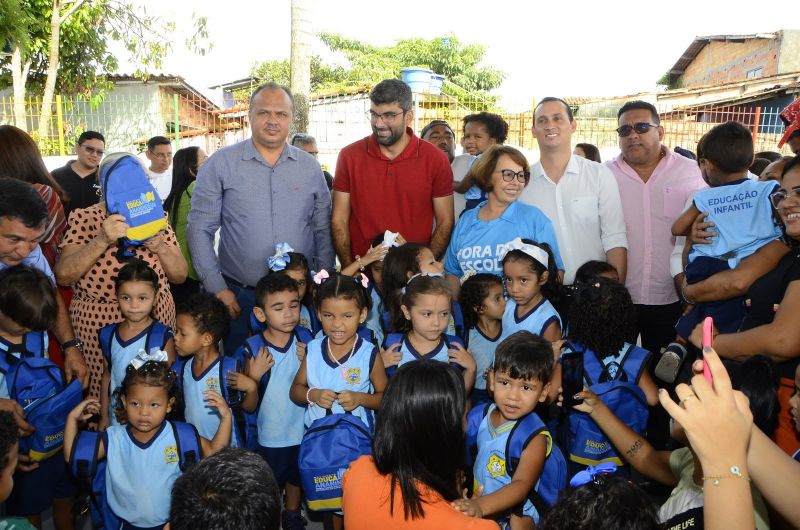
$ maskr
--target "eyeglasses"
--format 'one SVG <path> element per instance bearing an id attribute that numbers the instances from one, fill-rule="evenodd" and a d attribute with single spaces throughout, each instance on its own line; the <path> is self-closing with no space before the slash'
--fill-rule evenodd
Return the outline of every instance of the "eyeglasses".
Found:
<path id="1" fill-rule="evenodd" d="M 503 169 L 501 170 L 495 170 L 495 172 L 500 172 L 504 181 L 507 182 L 512 182 L 516 178 L 520 182 L 527 183 L 530 177 L 530 171 L 525 171 L 515 172 L 509 169 Z"/>
<path id="2" fill-rule="evenodd" d="M 616 129 L 616 131 L 620 137 L 625 137 L 630 136 L 631 132 L 635 132 L 638 134 L 645 134 L 651 128 L 659 127 L 659 125 L 645 122 L 639 122 L 632 125 L 623 125 Z"/>
<path id="3" fill-rule="evenodd" d="M 157 153 L 153 151 L 150 151 L 153 157 L 161 159 L 170 159 L 172 155 L 170 152 L 164 153 Z"/>
<path id="4" fill-rule="evenodd" d="M 796 187 L 789 190 L 777 190 L 770 194 L 770 200 L 773 207 L 777 210 L 780 204 L 784 201 L 791 196 L 796 200 L 800 200 L 800 187 Z"/>
<path id="5" fill-rule="evenodd" d="M 103 156 L 105 151 L 104 150 L 95 148 L 87 145 L 82 147 L 90 154 L 93 155 L 97 155 L 101 157 Z"/>
<path id="6" fill-rule="evenodd" d="M 404 115 L 407 111 L 396 112 L 376 113 L 371 110 L 366 112 L 366 116 L 371 123 L 377 122 L 379 118 L 385 123 L 391 122 L 400 115 Z"/>

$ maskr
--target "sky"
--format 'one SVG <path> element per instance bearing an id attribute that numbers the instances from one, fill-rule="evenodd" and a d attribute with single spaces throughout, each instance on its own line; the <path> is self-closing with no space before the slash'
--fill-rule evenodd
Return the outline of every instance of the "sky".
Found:
<path id="1" fill-rule="evenodd" d="M 367 0 L 309 0 L 312 32 L 333 32 L 377 45 L 392 45 L 397 39 L 415 37 L 432 38 L 454 32 L 462 41 L 486 45 L 485 63 L 505 71 L 508 77 L 497 91 L 506 110 L 529 108 L 532 101 L 547 96 L 595 96 L 628 95 L 655 89 L 657 80 L 675 63 L 696 36 L 771 32 L 781 29 L 800 29 L 800 15 L 792 14 L 786 1 L 762 0 L 758 3 L 735 1 L 725 3 L 681 0 L 667 2 L 562 0 L 545 2 L 497 0 L 493 2 L 466 0 L 457 1 L 405 0 L 398 2 Z M 176 21 L 173 50 L 164 65 L 163 72 L 182 76 L 193 86 L 205 92 L 211 86 L 247 77 L 254 62 L 290 57 L 290 0 L 225 0 L 199 0 L 187 1 L 137 0 L 151 13 Z M 208 17 L 208 29 L 215 48 L 204 57 L 191 54 L 184 46 L 193 14 Z M 326 47 L 317 40 L 313 50 L 326 57 Z M 122 72 L 136 70 L 123 62 Z"/>

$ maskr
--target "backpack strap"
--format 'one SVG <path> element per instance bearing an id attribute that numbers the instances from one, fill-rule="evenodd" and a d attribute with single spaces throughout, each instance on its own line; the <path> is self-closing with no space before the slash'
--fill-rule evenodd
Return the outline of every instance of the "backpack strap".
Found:
<path id="1" fill-rule="evenodd" d="M 586 348 L 583 353 L 584 376 L 589 387 L 590 386 L 602 381 L 604 376 L 607 376 L 607 369 L 596 353 Z M 576 351 L 580 351 L 577 348 Z"/>
<path id="2" fill-rule="evenodd" d="M 195 427 L 188 423 L 176 421 L 170 421 L 176 442 L 179 458 L 179 467 L 183 473 L 192 465 L 198 462 L 202 459 L 202 448 L 200 437 Z"/>
<path id="3" fill-rule="evenodd" d="M 312 333 L 316 333 L 323 328 L 322 327 L 318 317 L 316 311 L 312 308 L 308 310 L 310 324 Z"/>
<path id="4" fill-rule="evenodd" d="M 505 451 L 507 472 L 512 478 L 521 458 L 522 453 L 536 436 L 542 434 L 546 439 L 546 447 L 545 460 L 549 457 L 553 448 L 553 440 L 545 425 L 536 414 L 532 413 L 517 421 L 508 437 Z M 540 516 L 544 514 L 550 508 L 537 491 L 534 484 L 528 496 Z"/>
<path id="5" fill-rule="evenodd" d="M 374 344 L 376 343 L 376 338 L 374 332 L 370 329 L 363 325 L 360 325 L 357 329 L 357 336 L 366 341 L 370 342 Z"/>
<path id="6" fill-rule="evenodd" d="M 244 398 L 244 393 L 237 390 L 229 390 L 225 377 L 229 371 L 236 372 L 241 371 L 241 366 L 235 357 L 222 355 L 220 359 L 219 366 L 220 372 L 219 377 L 221 394 L 230 407 L 233 421 L 233 429 L 232 436 L 238 437 L 239 447 L 244 447 L 246 438 L 246 420 L 244 416 L 244 411 L 241 406 Z"/>
<path id="7" fill-rule="evenodd" d="M 72 474 L 77 478 L 90 483 L 97 471 L 99 450 L 101 442 L 103 438 L 103 433 L 91 431 L 80 431 L 73 443 L 71 454 L 69 456 L 69 464 Z"/>
<path id="8" fill-rule="evenodd" d="M 455 335 L 463 341 L 465 341 L 468 334 L 468 332 L 465 327 L 464 319 L 463 314 L 460 303 L 457 301 L 453 301 L 451 305 L 452 316 L 454 321 Z"/>
<path id="9" fill-rule="evenodd" d="M 176 381 L 177 386 L 180 391 L 183 392 L 183 381 L 186 368 L 189 363 L 189 360 L 194 357 L 176 357 L 175 363 L 173 365 L 172 370 L 177 374 Z"/>
<path id="10" fill-rule="evenodd" d="M 391 334 L 393 332 L 390 313 L 388 311 L 384 311 L 380 316 L 380 324 L 383 330 L 385 335 Z"/>
<path id="11" fill-rule="evenodd" d="M 488 413 L 490 408 L 493 403 L 489 402 L 482 407 L 476 407 L 471 409 L 467 416 L 467 424 L 465 436 L 466 438 L 467 460 L 468 467 L 471 468 L 477 455 L 477 437 L 481 422 Z"/>
<path id="12" fill-rule="evenodd" d="M 45 339 L 45 333 L 40 331 L 30 331 L 25 334 L 24 339 L 24 345 L 25 349 L 36 357 L 45 357 L 46 350 Z"/>
<path id="13" fill-rule="evenodd" d="M 152 326 L 151 326 L 145 341 L 145 351 L 149 353 L 150 349 L 156 347 L 160 349 L 163 349 L 167 342 L 173 335 L 171 329 L 158 321 L 154 321 Z"/>
<path id="14" fill-rule="evenodd" d="M 111 324 L 101 328 L 98 333 L 101 350 L 103 355 L 110 367 L 111 365 L 111 350 L 113 335 L 119 324 Z"/>
<path id="15" fill-rule="evenodd" d="M 628 345 L 628 348 L 620 363 L 620 369 L 629 375 L 629 380 L 634 384 L 638 384 L 647 363 L 652 355 L 649 351 L 635 345 Z"/>
<path id="16" fill-rule="evenodd" d="M 458 344 L 464 346 L 463 341 L 459 337 L 452 335 L 444 334 L 442 335 L 445 346 L 448 350 L 453 348 L 452 344 Z M 464 368 L 460 365 L 454 362 L 450 362 L 449 364 L 454 367 L 460 372 L 464 372 Z"/>
<path id="17" fill-rule="evenodd" d="M 383 347 L 384 349 L 393 344 L 398 343 L 402 343 L 404 338 L 404 334 L 400 333 L 390 333 L 385 335 Z M 397 370 L 399 366 L 386 366 L 386 373 L 389 378 L 393 377 Z"/>
<path id="18" fill-rule="evenodd" d="M 295 337 L 298 341 L 302 342 L 307 345 L 313 340 L 313 336 L 310 330 L 302 326 L 297 325 L 295 328 L 294 333 Z"/>

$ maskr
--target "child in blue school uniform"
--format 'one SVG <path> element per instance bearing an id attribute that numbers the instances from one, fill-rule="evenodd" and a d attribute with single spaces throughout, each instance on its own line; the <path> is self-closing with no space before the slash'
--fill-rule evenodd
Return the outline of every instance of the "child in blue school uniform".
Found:
<path id="1" fill-rule="evenodd" d="M 382 395 L 387 383 L 386 373 L 377 346 L 359 336 L 358 329 L 366 319 L 368 308 L 367 292 L 359 279 L 323 270 L 314 275 L 314 282 L 318 286 L 315 304 L 324 335 L 311 341 L 307 347 L 307 352 L 293 381 L 290 393 L 291 400 L 298 405 L 307 405 L 304 420 L 307 429 L 314 421 L 332 413 L 337 414 L 348 413 L 360 419 L 371 432 L 374 424 L 374 411 L 379 408 Z M 341 528 L 343 524 L 341 515 L 332 515 L 334 527 Z"/>
<path id="2" fill-rule="evenodd" d="M 178 392 L 175 374 L 165 362 L 136 359 L 126 369 L 126 375 L 116 394 L 124 408 L 128 424 L 110 426 L 103 435 L 96 456 L 98 460 L 106 459 L 105 480 L 108 506 L 112 513 L 123 522 L 121 527 L 127 530 L 148 529 L 161 529 L 168 522 L 172 484 L 181 473 L 179 462 L 179 449 L 175 427 L 167 417 L 173 410 Z M 201 436 L 199 440 L 203 456 L 209 456 L 228 446 L 231 434 L 232 414 L 225 400 L 216 391 L 206 390 L 202 399 L 219 414 L 219 422 L 211 440 Z M 100 402 L 91 398 L 80 403 L 68 416 L 64 440 L 65 455 L 70 458 L 80 424 L 99 411 Z"/>
<path id="3" fill-rule="evenodd" d="M 468 340 L 467 345 L 476 363 L 476 376 L 475 383 L 471 396 L 472 407 L 490 400 L 487 390 L 487 374 L 494 361 L 496 349 L 502 336 L 502 320 L 506 304 L 502 280 L 496 274 L 480 273 L 469 277 L 463 282 L 459 295 L 459 301 L 464 314 L 465 327 L 468 331 Z"/>
<path id="4" fill-rule="evenodd" d="M 446 333 L 451 311 L 452 299 L 450 287 L 442 275 L 421 273 L 411 277 L 402 293 L 400 301 L 402 320 L 398 319 L 400 332 L 387 335 L 384 340 L 384 349 L 381 353 L 389 376 L 393 375 L 399 366 L 420 359 L 431 359 L 456 365 L 462 370 L 466 390 L 470 392 L 475 381 L 476 371 L 475 360 L 459 338 Z"/>
<path id="5" fill-rule="evenodd" d="M 246 424 L 242 412 L 254 412 L 258 403 L 258 388 L 256 382 L 243 373 L 244 367 L 232 356 L 221 356 L 218 345 L 228 330 L 229 315 L 224 305 L 211 293 L 196 293 L 178 308 L 174 341 L 178 358 L 173 369 L 177 374 L 177 384 L 183 395 L 186 421 L 196 427 L 201 436 L 209 438 L 218 430 L 221 419 L 219 412 L 208 406 L 204 396 L 211 390 L 223 396 L 234 411 L 231 447 L 244 447 L 246 443 Z"/>
<path id="6" fill-rule="evenodd" d="M 474 490 L 481 494 L 454 501 L 453 506 L 473 517 L 490 517 L 496 520 L 501 528 L 517 530 L 532 528 L 539 522 L 544 506 L 551 505 L 566 485 L 566 463 L 544 423 L 533 410 L 547 399 L 554 363 L 551 344 L 540 337 L 525 331 L 520 331 L 505 339 L 497 348 L 493 366 L 489 373 L 489 384 L 493 397 L 493 403 L 472 409 L 468 415 L 467 440 L 473 463 Z M 524 442 L 518 454 L 510 454 L 513 438 Z"/>
<path id="7" fill-rule="evenodd" d="M 561 320 L 551 300 L 559 299 L 561 287 L 559 283 L 552 252 L 547 244 L 525 239 L 516 238 L 508 243 L 500 256 L 503 267 L 504 280 L 508 298 L 502 323 L 504 338 L 518 331 L 524 330 L 539 335 L 552 343 L 561 339 Z"/>
<path id="8" fill-rule="evenodd" d="M 157 300 L 159 286 L 157 273 L 142 260 L 132 260 L 121 268 L 115 280 L 117 298 L 123 318 L 123 322 L 107 325 L 99 331 L 99 342 L 103 353 L 104 371 L 101 386 L 101 418 L 99 430 L 104 430 L 109 425 L 120 424 L 115 411 L 123 412 L 110 399 L 113 392 L 123 381 L 127 365 L 142 351 L 149 353 L 154 348 L 167 352 L 170 366 L 175 358 L 175 353 L 172 329 L 157 321 L 150 315 Z"/>
<path id="9" fill-rule="evenodd" d="M 22 265 L 0 270 L 0 355 L 18 358 L 25 356 L 47 358 L 47 329 L 51 329 L 56 319 L 57 311 L 56 290 L 51 280 L 41 271 Z M 41 527 L 41 513 L 52 507 L 54 519 L 59 521 L 72 520 L 71 510 L 75 488 L 61 454 L 51 457 L 34 464 L 27 454 L 20 454 L 17 470 L 14 474 L 14 487 L 5 505 L 7 514 L 27 518 L 33 524 Z M 9 391 L 4 371 L 0 373 L 0 398 L 9 399 Z"/>
<path id="10" fill-rule="evenodd" d="M 300 511 L 302 502 L 298 462 L 299 448 L 304 432 L 305 406 L 294 403 L 289 397 L 289 391 L 295 376 L 306 353 L 306 345 L 311 339 L 310 331 L 299 325 L 301 303 L 297 282 L 287 274 L 268 274 L 257 283 L 255 291 L 256 302 L 253 310 L 255 318 L 264 326 L 264 330 L 248 339 L 235 355 L 246 362 L 248 376 L 258 383 L 260 399 L 257 411 L 248 418 L 253 424 L 255 442 L 248 444 L 268 463 L 274 474 L 279 488 L 285 490 L 285 507 L 282 513 L 282 527 L 287 530 L 302 529 L 307 524 Z"/>
<path id="11" fill-rule="evenodd" d="M 284 274 L 289 276 L 297 283 L 301 302 L 300 311 L 300 325 L 309 330 L 314 334 L 318 333 L 320 325 L 313 310 L 313 301 L 311 288 L 311 270 L 307 259 L 304 254 L 297 252 L 287 243 L 279 243 L 276 247 L 275 253 L 267 259 L 268 274 Z M 256 334 L 263 330 L 263 325 L 251 316 L 251 333 Z"/>

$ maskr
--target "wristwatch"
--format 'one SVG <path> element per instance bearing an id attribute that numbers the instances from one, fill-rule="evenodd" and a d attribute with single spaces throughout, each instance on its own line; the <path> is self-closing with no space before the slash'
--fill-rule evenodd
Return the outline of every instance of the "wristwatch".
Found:
<path id="1" fill-rule="evenodd" d="M 65 351 L 69 348 L 75 347 L 83 354 L 84 344 L 82 340 L 75 338 L 77 339 L 72 339 L 65 342 L 61 344 L 61 351 Z"/>

